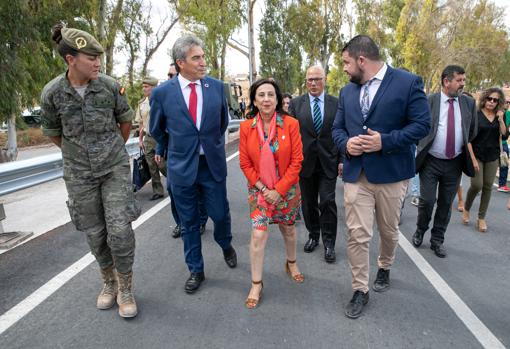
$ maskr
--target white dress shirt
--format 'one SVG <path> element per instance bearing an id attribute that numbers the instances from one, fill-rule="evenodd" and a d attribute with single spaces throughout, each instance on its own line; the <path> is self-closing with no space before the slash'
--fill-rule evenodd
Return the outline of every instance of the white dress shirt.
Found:
<path id="1" fill-rule="evenodd" d="M 189 111 L 189 100 L 191 92 L 191 87 L 188 85 L 193 82 L 197 85 L 195 87 L 197 95 L 197 105 L 196 126 L 199 131 L 200 129 L 201 122 L 202 118 L 203 102 L 203 97 L 201 81 L 199 80 L 194 81 L 190 81 L 185 78 L 179 73 L 177 76 L 186 105 Z M 204 154 L 203 148 L 201 144 L 200 147 L 200 155 Z"/>
<path id="2" fill-rule="evenodd" d="M 448 159 L 445 154 L 446 148 L 447 127 L 448 121 L 448 114 L 449 104 L 448 99 L 450 98 L 441 91 L 440 104 L 439 118 L 437 131 L 432 145 L 428 153 L 437 158 L 444 159 Z M 453 102 L 455 123 L 455 156 L 457 156 L 461 153 L 463 141 L 461 117 L 459 98 L 455 97 Z"/>
<path id="3" fill-rule="evenodd" d="M 369 91 L 369 107 L 370 107 L 375 96 L 379 88 L 386 73 L 388 67 L 386 63 L 383 64 L 383 65 L 376 75 L 372 78 L 373 80 L 370 85 L 368 89 Z M 362 87 L 360 91 L 360 95 L 359 100 L 361 106 L 363 95 L 364 85 L 362 85 Z"/>
<path id="4" fill-rule="evenodd" d="M 200 131 L 200 127 L 202 116 L 203 102 L 203 98 L 201 82 L 200 80 L 190 81 L 185 78 L 180 74 L 178 74 L 178 79 L 185 102 L 189 111 L 189 99 L 191 92 L 191 87 L 188 85 L 193 82 L 197 85 L 195 87 L 197 95 L 197 113 L 196 126 Z"/>

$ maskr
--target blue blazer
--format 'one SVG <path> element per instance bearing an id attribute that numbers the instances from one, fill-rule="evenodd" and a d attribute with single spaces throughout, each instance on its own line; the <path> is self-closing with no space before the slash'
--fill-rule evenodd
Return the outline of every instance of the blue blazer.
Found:
<path id="1" fill-rule="evenodd" d="M 388 66 L 386 73 L 372 102 L 366 120 L 363 120 L 360 104 L 361 85 L 349 83 L 340 92 L 338 108 L 332 130 L 332 137 L 340 152 L 345 155 L 343 174 L 343 181 L 352 183 L 356 182 L 363 170 L 369 182 L 375 184 L 392 183 L 411 178 L 415 175 L 415 148 L 419 140 L 428 134 L 430 127 L 430 113 L 421 78 L 411 73 Z M 379 152 L 365 153 L 359 156 L 350 156 L 346 151 L 346 145 L 349 138 L 367 133 L 368 128 L 381 133 L 382 148 Z"/>
<path id="2" fill-rule="evenodd" d="M 199 150 L 201 145 L 203 149 L 209 169 L 215 181 L 219 182 L 225 180 L 227 173 L 224 134 L 229 123 L 228 108 L 224 93 L 224 84 L 220 81 L 207 76 L 201 81 L 203 99 L 202 114 L 200 130 L 194 125 L 187 107 L 177 77 L 165 82 L 152 91 L 150 102 L 150 133 L 157 141 L 160 146 L 166 146 L 168 177 L 168 184 L 187 186 L 193 185 L 197 177 L 199 162 Z"/>

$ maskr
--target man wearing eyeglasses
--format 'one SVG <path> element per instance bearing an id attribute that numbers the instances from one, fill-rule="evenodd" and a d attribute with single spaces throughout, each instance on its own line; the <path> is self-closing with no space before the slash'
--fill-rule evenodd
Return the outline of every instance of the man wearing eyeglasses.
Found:
<path id="1" fill-rule="evenodd" d="M 441 75 L 441 91 L 428 97 L 428 101 L 431 112 L 431 128 L 429 134 L 419 142 L 417 149 L 416 164 L 416 169 L 420 176 L 420 198 L 418 208 L 417 228 L 411 241 L 416 248 L 422 244 L 424 234 L 428 230 L 434 207 L 437 200 L 437 206 L 431 231 L 430 247 L 438 258 L 446 258 L 446 251 L 443 245 L 446 230 L 450 220 L 452 204 L 463 172 L 472 178 L 475 173 L 473 162 L 474 156 L 469 142 L 476 136 L 477 128 L 477 114 L 475 100 L 461 93 L 466 81 L 465 71 L 461 66 L 451 65 L 445 68 Z"/>
<path id="2" fill-rule="evenodd" d="M 335 251 L 335 245 L 337 230 L 337 209 L 335 198 L 336 177 L 341 173 L 341 165 L 339 153 L 332 140 L 331 131 L 336 112 L 338 98 L 325 93 L 325 73 L 323 68 L 319 66 L 311 66 L 306 73 L 306 84 L 308 93 L 290 100 L 289 112 L 299 120 L 303 147 L 304 158 L 300 175 L 300 186 L 302 194 L 302 208 L 305 225 L 309 233 L 309 238 L 304 247 L 305 252 L 310 253 L 318 246 L 321 233 L 324 247 L 326 262 L 332 263 L 336 260 Z"/>
<path id="3" fill-rule="evenodd" d="M 510 192 L 510 188 L 507 186 L 508 170 L 508 166 L 504 167 L 500 166 L 499 175 L 499 182 L 498 191 L 501 192 L 506 192 L 506 193 Z M 510 123 L 510 96 L 505 96 L 505 107 L 504 122 L 508 130 Z M 508 145 L 507 140 L 502 140 L 502 150 L 507 153 L 507 157 L 509 154 L 509 149 Z"/>

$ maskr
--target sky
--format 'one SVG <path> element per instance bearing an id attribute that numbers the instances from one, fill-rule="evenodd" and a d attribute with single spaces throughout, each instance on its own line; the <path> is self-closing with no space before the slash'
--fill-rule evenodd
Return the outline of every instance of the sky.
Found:
<path id="1" fill-rule="evenodd" d="M 171 31 L 150 62 L 148 68 L 151 75 L 161 80 L 166 80 L 168 69 L 171 60 L 169 52 L 172 46 L 183 30 L 181 26 L 177 24 Z M 226 71 L 227 75 L 244 74 L 248 74 L 248 58 L 234 49 L 228 48 L 226 60 Z M 259 23 L 263 16 L 264 12 L 263 4 L 265 0 L 257 0 L 254 10 L 256 58 L 258 57 L 259 51 L 258 34 L 259 36 Z M 160 23 L 167 12 L 166 5 L 166 1 L 156 0 L 150 0 L 153 8 L 154 23 Z M 118 53 L 115 59 L 114 75 L 118 76 L 124 75 L 127 70 L 126 58 L 122 53 Z M 508 30 L 510 30 L 510 0 L 492 0 L 496 5 L 505 9 L 505 24 Z M 248 41 L 248 29 L 246 24 L 233 35 L 234 39 L 247 45 Z M 141 67 L 141 62 L 139 62 L 137 67 Z"/>

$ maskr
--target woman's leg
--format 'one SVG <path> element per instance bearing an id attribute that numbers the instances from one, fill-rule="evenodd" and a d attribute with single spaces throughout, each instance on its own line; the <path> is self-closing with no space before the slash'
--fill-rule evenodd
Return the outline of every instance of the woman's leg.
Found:
<path id="1" fill-rule="evenodd" d="M 296 249 L 297 241 L 296 230 L 295 225 L 291 225 L 279 224 L 279 228 L 282 234 L 284 240 L 286 252 L 286 256 L 287 260 L 292 261 L 296 261 Z M 292 275 L 300 274 L 299 268 L 297 267 L 297 263 L 289 263 L 288 265 Z"/>
<path id="2" fill-rule="evenodd" d="M 491 196 L 493 183 L 494 182 L 499 163 L 496 159 L 495 161 L 484 163 L 483 183 L 481 196 L 480 203 L 478 218 L 480 219 L 484 219 L 488 208 Z"/>
<path id="3" fill-rule="evenodd" d="M 484 173 L 484 163 L 480 161 L 477 159 L 480 169 L 479 171 L 475 173 L 475 176 L 471 178 L 471 184 L 468 190 L 464 208 L 468 213 L 472 206 L 474 200 L 482 188 L 482 185 Z"/>
<path id="4" fill-rule="evenodd" d="M 253 229 L 252 231 L 250 245 L 250 251 L 251 271 L 252 281 L 258 282 L 262 280 L 263 269 L 264 255 L 265 247 L 267 242 L 268 236 L 268 232 L 264 230 Z M 262 284 L 252 284 L 250 292 L 247 298 L 258 299 L 262 288 Z"/>

